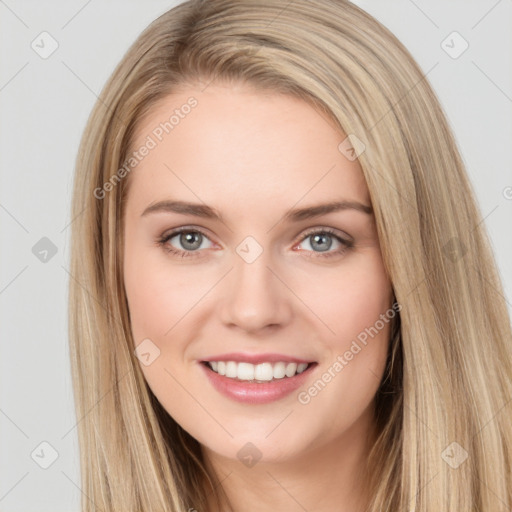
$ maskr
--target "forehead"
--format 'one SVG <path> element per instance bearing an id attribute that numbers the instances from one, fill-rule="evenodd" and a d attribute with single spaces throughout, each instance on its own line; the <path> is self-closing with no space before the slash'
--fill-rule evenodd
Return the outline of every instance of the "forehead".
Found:
<path id="1" fill-rule="evenodd" d="M 358 162 L 350 160 L 337 148 L 347 135 L 333 125 L 332 120 L 309 104 L 295 97 L 258 91 L 244 86 L 226 86 L 211 84 L 204 90 L 192 86 L 175 92 L 159 101 L 139 124 L 131 150 L 136 151 L 144 146 L 150 148 L 130 174 L 130 185 L 128 201 L 141 211 L 150 202 L 171 197 L 227 207 L 268 208 L 272 205 L 290 206 L 300 201 L 306 203 L 320 200 L 356 200 L 369 203 L 368 191 Z"/>

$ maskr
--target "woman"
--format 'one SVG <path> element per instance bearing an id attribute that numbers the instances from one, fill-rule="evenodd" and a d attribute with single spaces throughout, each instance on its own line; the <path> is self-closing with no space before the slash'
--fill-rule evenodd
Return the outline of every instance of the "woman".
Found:
<path id="1" fill-rule="evenodd" d="M 512 506 L 510 401 L 512 397 L 511 330 L 496 268 L 458 150 L 436 97 L 411 56 L 390 32 L 359 8 L 346 1 L 190 0 L 167 12 L 151 24 L 129 50 L 108 82 L 85 130 L 77 162 L 73 208 L 72 275 L 70 286 L 70 337 L 81 456 L 83 509 L 188 511 L 267 510 L 420 511 L 507 510 Z"/>

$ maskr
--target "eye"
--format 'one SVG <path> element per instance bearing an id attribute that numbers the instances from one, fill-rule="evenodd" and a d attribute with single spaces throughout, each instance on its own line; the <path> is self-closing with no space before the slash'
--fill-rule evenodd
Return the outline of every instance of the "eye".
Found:
<path id="1" fill-rule="evenodd" d="M 156 242 L 168 252 L 181 257 L 197 256 L 193 254 L 201 249 L 208 248 L 203 246 L 204 240 L 209 240 L 207 236 L 200 230 L 183 227 L 165 235 Z M 170 243 L 173 238 L 176 238 L 178 243 L 184 250 L 177 248 Z"/>
<path id="2" fill-rule="evenodd" d="M 324 228 L 322 229 L 316 229 L 308 232 L 303 236 L 299 245 L 293 247 L 297 247 L 307 240 L 314 254 L 307 256 L 310 257 L 322 257 L 320 258 L 338 256 L 355 246 L 353 241 L 336 234 L 335 230 L 328 228 Z M 330 251 L 333 245 L 333 238 L 338 247 L 336 250 Z"/>

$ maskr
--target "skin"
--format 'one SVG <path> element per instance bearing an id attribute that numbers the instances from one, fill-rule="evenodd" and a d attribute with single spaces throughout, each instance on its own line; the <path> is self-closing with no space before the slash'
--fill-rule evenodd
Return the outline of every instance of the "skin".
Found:
<path id="1" fill-rule="evenodd" d="M 201 93 L 202 86 L 186 86 L 159 102 L 138 127 L 134 146 L 139 147 L 155 127 L 194 95 L 199 104 L 175 126 L 129 175 L 130 184 L 125 213 L 124 277 L 135 345 L 148 337 L 161 353 L 149 366 L 140 365 L 150 388 L 169 414 L 200 443 L 210 471 L 220 482 L 235 510 L 272 511 L 362 511 L 366 495 L 361 471 L 375 434 L 372 405 L 384 370 L 389 341 L 389 327 L 387 323 L 308 404 L 300 404 L 295 392 L 276 402 L 258 405 L 237 403 L 218 393 L 209 382 L 199 362 L 212 355 L 229 352 L 284 353 L 319 363 L 301 390 L 306 390 L 348 350 L 354 339 L 391 307 L 392 288 L 383 264 L 373 215 L 350 209 L 329 213 L 317 218 L 290 223 L 282 219 L 288 210 L 344 199 L 370 206 L 369 194 L 358 161 L 351 161 L 337 149 L 346 136 L 312 106 L 294 97 L 259 91 L 243 85 L 212 83 Z M 161 212 L 140 216 L 149 205 L 170 198 L 210 205 L 220 212 L 225 222 L 172 212 Z M 165 244 L 193 255 L 183 258 L 169 253 L 157 240 L 182 225 L 206 233 L 195 252 L 177 235 Z M 249 265 L 235 250 L 247 236 L 252 236 L 264 251 Z M 353 240 L 353 247 L 347 248 L 330 235 L 322 246 L 304 233 L 311 228 L 336 230 L 336 235 Z M 252 468 L 242 464 L 236 453 L 249 441 L 261 452 L 261 458 Z M 331 258 L 321 257 L 327 244 Z"/>

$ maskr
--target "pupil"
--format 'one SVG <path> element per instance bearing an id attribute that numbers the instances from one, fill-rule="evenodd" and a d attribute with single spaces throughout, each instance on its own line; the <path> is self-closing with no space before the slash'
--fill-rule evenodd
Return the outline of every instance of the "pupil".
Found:
<path id="1" fill-rule="evenodd" d="M 329 249 L 330 248 L 332 244 L 332 239 L 331 241 L 330 239 L 330 235 L 324 234 L 317 234 L 313 236 L 313 245 L 320 241 L 320 242 L 325 244 L 326 239 L 329 239 L 330 241 L 331 242 L 327 244 L 327 247 L 323 246 L 317 247 L 322 252 Z"/>
<path id="2" fill-rule="evenodd" d="M 182 243 L 183 247 L 193 250 L 198 248 L 201 244 L 201 238 L 200 240 L 201 235 L 200 233 L 194 232 L 188 232 L 186 233 L 181 235 L 180 239 L 181 238 L 180 242 Z"/>

